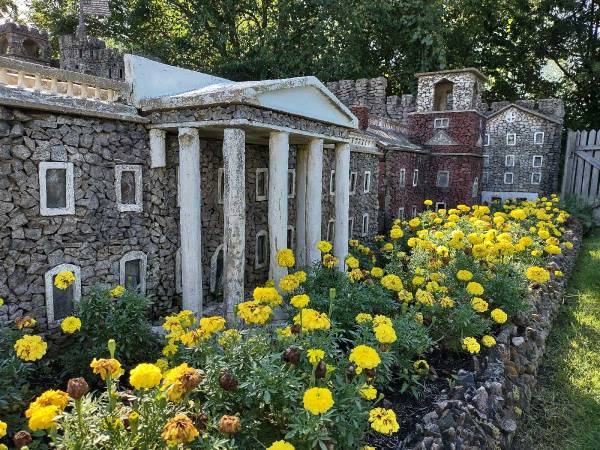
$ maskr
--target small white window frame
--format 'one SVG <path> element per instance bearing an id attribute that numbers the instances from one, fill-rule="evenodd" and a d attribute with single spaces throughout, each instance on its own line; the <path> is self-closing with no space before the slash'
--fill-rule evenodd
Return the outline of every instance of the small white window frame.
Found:
<path id="1" fill-rule="evenodd" d="M 121 286 L 125 286 L 125 272 L 126 262 L 137 260 L 141 260 L 140 281 L 140 288 L 139 293 L 144 296 L 146 292 L 147 263 L 147 256 L 144 252 L 135 250 L 128 252 L 122 256 L 119 262 L 119 278 Z"/>
<path id="2" fill-rule="evenodd" d="M 117 208 L 119 212 L 142 212 L 143 208 L 143 190 L 142 165 L 115 165 L 115 188 Z M 135 203 L 129 204 L 122 203 L 122 198 L 121 181 L 123 172 L 133 172 L 134 174 Z"/>
<path id="3" fill-rule="evenodd" d="M 439 201 L 435 203 L 435 210 L 436 212 L 440 210 L 441 209 L 446 209 L 446 202 L 444 201 Z"/>
<path id="4" fill-rule="evenodd" d="M 397 219 L 404 220 L 404 214 L 405 208 L 403 207 L 399 207 L 398 210 L 397 215 Z"/>
<path id="5" fill-rule="evenodd" d="M 356 192 L 356 188 L 358 179 L 358 175 L 356 171 L 352 171 L 351 173 L 350 171 L 350 182 L 349 180 L 350 186 L 350 195 L 354 195 Z"/>
<path id="6" fill-rule="evenodd" d="M 255 242 L 255 269 L 260 269 L 268 266 L 269 259 L 269 252 L 270 250 L 269 245 L 268 234 L 267 230 L 261 230 L 256 233 Z M 258 258 L 259 252 L 258 253 L 259 243 L 259 238 L 265 236 L 265 248 L 266 246 L 265 255 L 265 260 L 261 262 Z"/>
<path id="7" fill-rule="evenodd" d="M 53 277 L 60 272 L 67 271 L 72 272 L 75 276 L 73 296 L 74 307 L 81 299 L 81 272 L 80 267 L 72 264 L 61 264 L 49 270 L 44 274 L 45 290 L 46 312 L 48 325 L 53 325 L 62 321 L 60 320 L 55 320 L 53 290 Z"/>
<path id="8" fill-rule="evenodd" d="M 335 169 L 334 169 L 330 171 L 329 186 L 329 191 L 330 195 L 335 195 Z"/>
<path id="9" fill-rule="evenodd" d="M 418 212 L 417 211 L 417 207 L 418 206 L 414 205 L 413 204 L 411 213 L 413 218 L 416 217 Z"/>
<path id="10" fill-rule="evenodd" d="M 485 133 L 484 136 L 484 146 L 490 146 L 491 138 L 490 133 Z"/>
<path id="11" fill-rule="evenodd" d="M 434 121 L 434 127 L 435 129 L 439 129 L 448 128 L 449 126 L 449 118 L 435 118 Z"/>
<path id="12" fill-rule="evenodd" d="M 544 143 L 545 137 L 545 133 L 541 131 L 536 131 L 538 132 L 534 132 L 534 137 L 533 141 L 534 145 L 543 145 Z"/>
<path id="13" fill-rule="evenodd" d="M 417 187 L 418 185 L 419 171 L 418 169 L 414 169 L 413 171 L 412 184 L 413 187 Z"/>
<path id="14" fill-rule="evenodd" d="M 514 167 L 515 165 L 515 155 L 511 155 L 506 155 L 505 158 L 505 167 Z"/>
<path id="15" fill-rule="evenodd" d="M 506 137 L 506 145 L 509 146 L 515 146 L 516 144 L 517 138 L 516 133 L 512 132 L 507 132 Z"/>
<path id="16" fill-rule="evenodd" d="M 327 224 L 326 235 L 326 239 L 328 242 L 332 242 L 335 235 L 335 220 L 332 218 L 330 218 Z"/>
<path id="17" fill-rule="evenodd" d="M 371 171 L 366 171 L 364 172 L 363 189 L 363 193 L 368 193 L 370 192 L 371 182 Z"/>
<path id="18" fill-rule="evenodd" d="M 514 184 L 514 173 L 512 172 L 506 172 L 505 171 L 503 179 L 505 185 L 510 185 Z M 510 182 L 506 180 L 510 177 Z"/>
<path id="19" fill-rule="evenodd" d="M 348 222 L 349 228 L 349 235 L 348 233 L 349 239 L 353 239 L 354 217 L 350 217 Z"/>
<path id="20" fill-rule="evenodd" d="M 441 170 L 437 172 L 436 179 L 436 187 L 446 188 L 450 186 L 450 172 L 446 170 Z M 440 178 L 444 173 L 446 177 L 446 181 L 445 185 L 440 183 Z"/>
<path id="21" fill-rule="evenodd" d="M 531 184 L 534 185 L 540 185 L 541 183 L 542 176 L 542 172 L 538 172 L 532 172 L 531 177 Z M 537 177 L 537 182 L 536 180 Z"/>
<path id="22" fill-rule="evenodd" d="M 294 169 L 288 169 L 288 199 L 292 199 L 295 198 L 296 190 L 296 173 Z M 290 187 L 290 179 L 291 181 L 291 193 L 289 189 Z"/>
<path id="23" fill-rule="evenodd" d="M 264 201 L 268 200 L 269 184 L 269 168 L 257 168 L 255 174 L 255 194 L 257 202 Z M 259 195 L 259 182 L 260 174 L 264 174 L 265 185 L 264 190 L 265 195 Z"/>
<path id="24" fill-rule="evenodd" d="M 543 165 L 543 155 L 533 155 L 532 160 L 532 167 L 535 168 L 541 168 Z M 539 160 L 539 164 L 536 164 L 536 159 Z"/>
<path id="25" fill-rule="evenodd" d="M 73 163 L 69 162 L 49 162 L 45 161 L 39 163 L 38 175 L 39 179 L 40 199 L 40 215 L 45 216 L 70 215 L 75 214 L 74 174 L 74 170 Z M 61 208 L 52 208 L 47 206 L 47 185 L 46 174 L 49 169 L 64 169 L 66 178 L 66 192 L 65 207 Z"/>
<path id="26" fill-rule="evenodd" d="M 362 217 L 361 228 L 361 237 L 365 237 L 369 235 L 369 214 L 367 213 L 363 213 Z"/>
<path id="27" fill-rule="evenodd" d="M 406 185 L 406 170 L 407 169 L 403 168 L 399 170 L 399 186 L 401 187 L 405 187 Z"/>
<path id="28" fill-rule="evenodd" d="M 224 202 L 224 167 L 223 169 L 222 167 L 218 169 L 217 188 L 217 203 L 222 205 Z"/>

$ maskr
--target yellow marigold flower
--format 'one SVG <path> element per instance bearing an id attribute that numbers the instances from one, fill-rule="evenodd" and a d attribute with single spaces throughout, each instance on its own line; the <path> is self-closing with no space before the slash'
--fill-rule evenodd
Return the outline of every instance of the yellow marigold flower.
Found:
<path id="1" fill-rule="evenodd" d="M 188 366 L 186 362 L 165 372 L 161 387 L 161 392 L 163 392 L 168 400 L 177 403 L 181 402 L 186 394 L 197 387 L 201 380 L 200 373 L 194 368 Z"/>
<path id="2" fill-rule="evenodd" d="M 293 267 L 295 263 L 295 259 L 293 251 L 291 249 L 285 248 L 286 249 L 279 250 L 276 255 L 278 265 L 281 267 L 288 268 Z"/>
<path id="3" fill-rule="evenodd" d="M 367 400 L 374 400 L 377 396 L 377 389 L 373 386 L 369 384 L 363 384 L 359 391 L 361 397 Z"/>
<path id="4" fill-rule="evenodd" d="M 125 290 L 125 287 L 121 285 L 117 285 L 109 292 L 112 298 L 118 298 L 120 297 L 124 294 Z"/>
<path id="5" fill-rule="evenodd" d="M 513 218 L 518 220 L 522 220 L 526 219 L 527 216 L 524 210 L 520 209 L 515 209 L 511 211 L 509 215 Z"/>
<path id="6" fill-rule="evenodd" d="M 409 302 L 413 300 L 413 296 L 412 292 L 408 291 L 403 289 L 397 293 L 398 299 L 405 302 Z"/>
<path id="7" fill-rule="evenodd" d="M 237 315 L 247 324 L 254 324 L 263 325 L 270 319 L 272 311 L 271 307 L 267 305 L 263 305 L 256 301 L 249 301 L 238 304 L 237 309 Z"/>
<path id="8" fill-rule="evenodd" d="M 37 409 L 45 407 L 52 406 L 56 407 L 59 413 L 63 411 L 66 407 L 68 405 L 69 397 L 67 393 L 61 390 L 52 390 L 52 389 L 44 392 L 35 399 L 35 401 L 31 403 L 25 413 L 25 418 L 31 418 L 31 417 Z"/>
<path id="9" fill-rule="evenodd" d="M 356 258 L 352 256 L 348 256 L 345 261 L 347 266 L 351 269 L 357 269 L 359 266 L 359 262 Z"/>
<path id="10" fill-rule="evenodd" d="M 315 416 L 326 412 L 333 408 L 334 402 L 331 391 L 326 388 L 313 387 L 304 392 L 303 403 L 305 409 Z"/>
<path id="11" fill-rule="evenodd" d="M 472 295 L 479 296 L 483 294 L 484 293 L 484 289 L 482 285 L 477 282 L 469 282 L 466 288 L 467 292 Z"/>
<path id="12" fill-rule="evenodd" d="M 559 246 L 555 245 L 548 245 L 544 247 L 544 249 L 548 254 L 552 254 L 554 255 L 563 253 Z"/>
<path id="13" fill-rule="evenodd" d="M 422 313 L 421 312 L 417 312 L 415 315 L 415 321 L 416 321 L 421 324 L 423 324 L 424 321 L 424 317 Z"/>
<path id="14" fill-rule="evenodd" d="M 46 354 L 47 348 L 47 344 L 39 335 L 25 335 L 14 343 L 14 350 L 19 358 L 25 361 L 35 361 L 41 359 Z"/>
<path id="15" fill-rule="evenodd" d="M 161 436 L 168 446 L 174 446 L 192 442 L 199 434 L 192 421 L 184 414 L 178 414 L 168 420 L 163 429 Z"/>
<path id="16" fill-rule="evenodd" d="M 443 308 L 450 308 L 454 307 L 455 303 L 450 297 L 446 296 L 444 296 L 440 301 L 440 306 Z"/>
<path id="17" fill-rule="evenodd" d="M 462 270 L 458 270 L 456 274 L 456 278 L 461 281 L 470 281 L 473 277 L 473 275 L 471 271 L 460 269 Z"/>
<path id="18" fill-rule="evenodd" d="M 119 361 L 115 359 L 111 358 L 107 359 L 98 359 L 94 358 L 90 365 L 92 369 L 94 374 L 98 374 L 105 381 L 110 374 L 111 379 L 115 379 L 120 377 L 124 372 Z"/>
<path id="19" fill-rule="evenodd" d="M 298 313 L 293 319 L 294 323 L 301 325 L 303 331 L 313 331 L 317 330 L 330 329 L 331 325 L 330 321 L 326 313 L 321 313 L 313 309 L 305 308 Z"/>
<path id="20" fill-rule="evenodd" d="M 384 273 L 383 269 L 378 267 L 373 267 L 370 272 L 373 277 L 378 278 L 379 278 L 383 277 Z"/>
<path id="21" fill-rule="evenodd" d="M 494 337 L 489 335 L 484 335 L 481 340 L 481 341 L 484 346 L 489 348 L 490 347 L 494 346 L 496 343 L 496 341 Z"/>
<path id="22" fill-rule="evenodd" d="M 373 330 L 377 341 L 383 344 L 390 344 L 396 341 L 397 337 L 395 331 L 393 327 L 386 324 L 380 324 L 382 325 L 375 326 Z"/>
<path id="23" fill-rule="evenodd" d="M 200 327 L 208 333 L 213 334 L 223 330 L 226 324 L 226 320 L 220 316 L 213 316 L 209 317 L 204 317 L 200 319 Z"/>
<path id="24" fill-rule="evenodd" d="M 278 336 L 283 337 L 290 337 L 294 334 L 291 331 L 291 326 L 287 326 L 285 327 L 277 328 L 276 333 L 277 331 Z"/>
<path id="25" fill-rule="evenodd" d="M 555 270 L 554 272 L 554 276 L 557 278 L 560 278 L 564 276 L 563 272 L 559 270 Z"/>
<path id="26" fill-rule="evenodd" d="M 262 304 L 268 305 L 272 307 L 277 306 L 282 303 L 282 299 L 280 295 L 274 287 L 256 287 L 253 292 L 253 296 L 254 300 Z M 298 285 L 298 280 L 294 278 L 294 282 Z M 287 276 L 290 277 L 290 275 Z"/>
<path id="27" fill-rule="evenodd" d="M 489 306 L 487 302 L 483 299 L 479 297 L 475 297 L 471 300 L 471 304 L 474 310 L 480 313 L 487 311 Z"/>
<path id="28" fill-rule="evenodd" d="M 402 238 L 404 234 L 402 229 L 399 227 L 392 227 L 390 231 L 390 237 L 393 239 L 397 239 Z"/>
<path id="29" fill-rule="evenodd" d="M 64 319 L 61 323 L 61 328 L 64 333 L 68 334 L 72 334 L 80 330 L 81 326 L 81 320 L 78 318 L 73 316 L 69 316 Z"/>
<path id="30" fill-rule="evenodd" d="M 290 301 L 290 304 L 296 308 L 300 309 L 304 308 L 308 305 L 310 301 L 310 297 L 306 294 L 300 294 L 293 296 Z"/>
<path id="31" fill-rule="evenodd" d="M 220 337 L 219 336 L 218 342 L 221 346 L 225 347 L 229 346 L 234 345 L 241 341 L 242 336 L 240 332 L 236 329 L 229 329 L 224 331 Z"/>
<path id="32" fill-rule="evenodd" d="M 293 291 L 299 287 L 299 283 L 296 277 L 292 275 L 286 275 L 280 279 L 279 286 L 283 291 L 289 292 Z"/>
<path id="33" fill-rule="evenodd" d="M 334 256 L 328 253 L 327 253 L 323 255 L 322 263 L 324 267 L 329 268 L 333 268 L 337 266 L 338 264 L 338 259 Z"/>
<path id="34" fill-rule="evenodd" d="M 472 354 L 476 354 L 479 353 L 480 349 L 480 345 L 474 337 L 467 337 L 463 339 L 462 347 L 467 351 Z"/>
<path id="35" fill-rule="evenodd" d="M 355 317 L 355 321 L 359 324 L 361 324 L 367 322 L 371 322 L 373 319 L 372 315 L 368 313 L 360 313 Z"/>
<path id="36" fill-rule="evenodd" d="M 305 271 L 298 271 L 292 274 L 297 280 L 300 284 L 304 283 L 307 279 L 307 275 Z"/>
<path id="37" fill-rule="evenodd" d="M 431 306 L 433 305 L 435 300 L 433 294 L 430 292 L 420 289 L 418 289 L 415 295 L 416 298 L 418 302 L 422 304 L 427 306 Z"/>
<path id="38" fill-rule="evenodd" d="M 7 424 L 4 422 L 0 420 L 0 439 L 1 439 L 6 436 L 7 432 Z"/>
<path id="39" fill-rule="evenodd" d="M 136 389 L 151 389 L 155 387 L 159 384 L 162 377 L 161 371 L 156 365 L 147 363 L 141 363 L 131 370 L 129 381 L 132 386 Z"/>
<path id="40" fill-rule="evenodd" d="M 381 278 L 381 285 L 390 290 L 398 292 L 403 289 L 403 284 L 401 278 L 396 275 L 392 274 L 388 274 Z"/>
<path id="41" fill-rule="evenodd" d="M 287 442 L 283 440 L 279 440 L 274 442 L 265 450 L 295 450 L 295 448 L 292 444 Z"/>
<path id="42" fill-rule="evenodd" d="M 310 363 L 314 365 L 318 364 L 324 357 L 325 356 L 325 352 L 323 350 L 319 349 L 313 349 L 315 348 L 307 350 L 307 356 Z"/>
<path id="43" fill-rule="evenodd" d="M 564 247 L 568 249 L 572 249 L 573 247 L 573 243 L 571 242 L 565 242 L 564 245 Z"/>
<path id="44" fill-rule="evenodd" d="M 417 373 L 422 374 L 427 374 L 429 371 L 429 365 L 427 361 L 425 360 L 417 360 L 413 362 L 413 368 Z"/>
<path id="45" fill-rule="evenodd" d="M 423 203 L 425 204 L 423 205 L 430 206 L 433 204 L 433 201 L 429 199 L 426 199 Z"/>
<path id="46" fill-rule="evenodd" d="M 390 318 L 384 315 L 375 315 L 373 318 L 373 327 L 375 327 L 384 324 L 388 326 L 392 326 L 392 322 Z"/>
<path id="47" fill-rule="evenodd" d="M 410 219 L 408 223 L 411 228 L 415 228 L 419 226 L 421 224 L 421 220 L 417 217 Z"/>
<path id="48" fill-rule="evenodd" d="M 491 311 L 491 317 L 493 320 L 499 324 L 503 324 L 507 321 L 508 317 L 508 315 L 501 309 L 497 308 Z"/>
<path id="49" fill-rule="evenodd" d="M 358 345 L 352 349 L 349 358 L 350 362 L 353 362 L 357 366 L 362 369 L 374 369 L 380 364 L 381 360 L 376 350 L 366 345 Z"/>
<path id="50" fill-rule="evenodd" d="M 332 250 L 333 246 L 330 242 L 326 241 L 319 241 L 319 243 L 317 245 L 317 249 L 321 251 L 323 253 L 328 253 Z"/>
<path id="51" fill-rule="evenodd" d="M 424 284 L 425 280 L 425 278 L 421 276 L 418 275 L 413 277 L 412 281 L 411 281 L 413 285 L 418 286 Z"/>
<path id="52" fill-rule="evenodd" d="M 527 279 L 536 283 L 542 284 L 548 282 L 550 278 L 550 274 L 547 270 L 541 267 L 537 266 L 531 266 L 526 269 L 525 274 Z"/>
<path id="53" fill-rule="evenodd" d="M 163 373 L 167 371 L 169 366 L 169 364 L 167 360 L 162 358 L 159 358 L 154 364 L 160 369 L 161 373 Z"/>
<path id="54" fill-rule="evenodd" d="M 382 434 L 386 435 L 390 435 L 397 432 L 399 429 L 399 425 L 397 421 L 396 416 L 394 411 L 390 409 L 380 408 L 375 408 L 370 411 L 369 416 L 369 420 L 372 429 Z"/>
<path id="55" fill-rule="evenodd" d="M 62 412 L 56 405 L 50 405 L 37 408 L 32 411 L 28 423 L 29 429 L 32 431 L 44 430 L 48 430 L 52 428 L 56 425 L 54 419 Z"/>
<path id="56" fill-rule="evenodd" d="M 21 330 L 25 328 L 33 328 L 37 325 L 37 321 L 32 317 L 28 315 L 20 317 L 19 317 L 15 320 L 15 324 L 17 328 Z"/>
<path id="57" fill-rule="evenodd" d="M 63 290 L 67 288 L 72 285 L 75 280 L 75 276 L 74 276 L 73 272 L 67 271 L 60 271 L 55 277 L 54 282 L 54 286 L 58 288 Z"/>
<path id="58" fill-rule="evenodd" d="M 353 282 L 359 281 L 360 280 L 364 278 L 364 274 L 363 274 L 362 270 L 357 268 L 352 270 L 348 273 L 348 278 Z"/>
<path id="59" fill-rule="evenodd" d="M 359 245 L 359 241 L 354 239 L 350 239 L 352 240 L 349 240 L 349 246 L 352 247 L 357 247 Z"/>

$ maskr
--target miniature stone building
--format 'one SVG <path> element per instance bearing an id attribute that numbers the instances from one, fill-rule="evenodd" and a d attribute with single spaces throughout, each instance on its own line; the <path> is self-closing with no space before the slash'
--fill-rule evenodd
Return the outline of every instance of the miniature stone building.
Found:
<path id="1" fill-rule="evenodd" d="M 82 32 L 69 35 L 59 36 L 60 67 L 63 69 L 92 75 L 112 79 L 116 79 L 120 80 L 124 79 L 124 65 L 123 54 L 116 50 L 111 48 L 107 48 L 105 42 L 99 39 L 89 36 Z"/>
<path id="2" fill-rule="evenodd" d="M 40 31 L 34 27 L 31 27 L 11 22 L 0 24 L 0 56 L 4 56 L 48 65 L 51 61 L 51 47 L 49 43 L 48 34 L 44 31 Z"/>

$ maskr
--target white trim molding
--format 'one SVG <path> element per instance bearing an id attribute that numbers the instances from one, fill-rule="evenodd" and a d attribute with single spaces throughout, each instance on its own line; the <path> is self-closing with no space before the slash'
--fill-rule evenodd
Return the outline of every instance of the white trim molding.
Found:
<path id="1" fill-rule="evenodd" d="M 115 165 L 115 188 L 117 208 L 121 212 L 142 212 L 143 208 L 143 196 L 142 173 L 142 165 Z M 132 172 L 134 175 L 134 189 L 135 203 L 123 203 L 122 196 L 122 188 L 121 184 L 123 172 Z"/>
<path id="2" fill-rule="evenodd" d="M 543 155 L 533 155 L 532 160 L 532 167 L 537 168 L 541 168 L 543 165 Z M 539 164 L 536 164 L 536 160 L 540 161 L 539 162 Z"/>
<path id="3" fill-rule="evenodd" d="M 358 177 L 357 173 L 356 171 L 352 171 L 351 173 L 350 171 L 350 188 L 349 193 L 350 195 L 354 195 L 356 192 L 356 188 Z"/>
<path id="4" fill-rule="evenodd" d="M 54 287 L 53 280 L 54 276 L 61 272 L 66 271 L 71 272 L 75 275 L 75 280 L 73 284 L 73 307 L 81 300 L 81 272 L 80 267 L 72 264 L 61 264 L 49 270 L 44 274 L 45 290 L 46 312 L 48 325 L 54 324 L 62 319 L 55 320 L 54 299 Z"/>
<path id="5" fill-rule="evenodd" d="M 361 230 L 361 237 L 365 237 L 368 236 L 369 232 L 369 214 L 367 213 L 363 213 L 362 217 Z"/>
<path id="6" fill-rule="evenodd" d="M 363 189 L 363 193 L 368 193 L 370 192 L 371 182 L 371 171 L 366 171 L 364 172 Z"/>
<path id="7" fill-rule="evenodd" d="M 126 287 L 125 271 L 126 263 L 130 261 L 140 260 L 140 278 L 139 293 L 145 296 L 146 288 L 147 257 L 147 256 L 144 252 L 140 251 L 132 251 L 125 253 L 121 258 L 119 262 L 119 276 L 120 284 Z"/>
<path id="8" fill-rule="evenodd" d="M 514 183 L 514 173 L 512 172 L 505 172 L 504 175 L 504 179 L 503 177 L 504 184 L 511 185 Z M 506 180 L 510 177 L 510 181 Z"/>
<path id="9" fill-rule="evenodd" d="M 534 136 L 533 143 L 536 145 L 543 145 L 544 143 L 545 137 L 545 133 L 541 131 L 536 131 L 538 132 L 534 132 Z"/>
<path id="10" fill-rule="evenodd" d="M 70 215 L 75 213 L 74 177 L 74 172 L 73 163 L 69 162 L 48 162 L 44 161 L 39 163 L 38 175 L 39 179 L 40 197 L 40 214 L 43 216 Z M 61 207 L 55 208 L 47 206 L 47 171 L 52 169 L 61 169 L 65 170 L 65 207 Z"/>
<path id="11" fill-rule="evenodd" d="M 532 172 L 531 177 L 531 184 L 533 185 L 537 185 L 541 184 L 542 174 L 542 173 L 538 171 L 539 172 Z"/>

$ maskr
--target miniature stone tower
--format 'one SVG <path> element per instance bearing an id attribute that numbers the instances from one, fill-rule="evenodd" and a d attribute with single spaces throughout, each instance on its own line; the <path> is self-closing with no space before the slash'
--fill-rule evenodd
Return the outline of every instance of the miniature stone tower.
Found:
<path id="1" fill-rule="evenodd" d="M 431 151 L 431 164 L 428 173 L 424 174 L 424 181 L 430 186 L 432 199 L 438 208 L 444 208 L 448 205 L 476 203 L 480 201 L 482 165 L 482 153 L 483 135 L 485 131 L 485 117 L 481 112 L 481 92 L 485 77 L 475 68 L 415 74 L 418 80 L 418 89 L 416 101 L 416 111 L 410 114 L 409 123 L 409 133 L 412 141 Z"/>
<path id="2" fill-rule="evenodd" d="M 47 32 L 38 30 L 37 28 L 20 25 L 12 22 L 8 22 L 0 25 L 0 55 L 23 60 L 40 64 L 50 64 L 51 60 L 51 46 L 50 46 Z"/>

